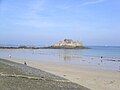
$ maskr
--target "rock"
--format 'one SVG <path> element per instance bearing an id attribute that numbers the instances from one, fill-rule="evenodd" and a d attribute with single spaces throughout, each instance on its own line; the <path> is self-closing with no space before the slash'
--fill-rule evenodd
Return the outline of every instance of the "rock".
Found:
<path id="1" fill-rule="evenodd" d="M 74 41 L 70 39 L 64 39 L 64 41 L 62 41 L 57 44 L 52 45 L 51 48 L 58 49 L 81 49 L 85 48 L 82 43 L 83 42 L 75 41 Z"/>

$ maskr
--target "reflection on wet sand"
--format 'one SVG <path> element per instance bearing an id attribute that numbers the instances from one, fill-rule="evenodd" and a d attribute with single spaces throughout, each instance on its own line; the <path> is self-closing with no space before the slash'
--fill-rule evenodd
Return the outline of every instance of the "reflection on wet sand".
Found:
<path id="1" fill-rule="evenodd" d="M 119 62 L 120 62 L 120 60 L 116 59 L 111 59 L 107 58 L 109 59 L 103 59 L 107 61 Z"/>
<path id="2" fill-rule="evenodd" d="M 65 59 L 63 60 L 67 60 L 78 59 L 82 59 L 82 57 L 81 56 L 73 55 L 59 55 L 59 57 Z"/>

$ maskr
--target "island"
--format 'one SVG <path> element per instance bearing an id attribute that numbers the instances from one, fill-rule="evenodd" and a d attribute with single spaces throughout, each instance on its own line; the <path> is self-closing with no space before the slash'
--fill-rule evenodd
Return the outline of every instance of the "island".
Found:
<path id="1" fill-rule="evenodd" d="M 49 47 L 45 47 L 47 48 L 56 49 L 83 49 L 87 47 L 84 47 L 82 42 L 76 41 L 71 40 L 73 39 L 63 39 L 65 40 L 61 41 L 60 42 Z"/>
<path id="2" fill-rule="evenodd" d="M 84 47 L 83 43 L 78 41 L 74 41 L 71 39 L 64 39 L 64 40 L 59 42 L 59 43 L 46 47 L 42 47 L 30 46 L 21 45 L 17 47 L 12 47 L 10 46 L 11 47 L 7 46 L 0 46 L 0 49 L 89 49 L 86 47 Z"/>

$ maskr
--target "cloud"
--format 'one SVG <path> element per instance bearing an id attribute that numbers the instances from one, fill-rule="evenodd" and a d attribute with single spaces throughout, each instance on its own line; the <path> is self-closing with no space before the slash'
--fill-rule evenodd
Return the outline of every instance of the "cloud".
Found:
<path id="1" fill-rule="evenodd" d="M 9 20 L 10 18 L 12 22 L 18 25 L 22 26 L 35 27 L 39 28 L 48 27 L 59 27 L 59 24 L 63 25 L 64 26 L 62 22 L 64 21 L 61 19 L 66 19 L 66 21 L 69 16 L 69 12 L 65 13 L 63 13 L 64 12 L 63 9 L 66 10 L 71 10 L 71 11 L 75 9 L 76 8 L 77 8 L 91 4 L 95 4 L 105 1 L 103 0 L 84 0 L 84 2 L 82 2 L 79 0 L 73 1 L 75 0 L 65 0 L 67 1 L 61 0 L 58 4 L 57 0 L 56 2 L 52 2 L 47 0 L 38 0 L 30 1 L 32 0 L 25 1 L 24 0 L 17 2 L 19 1 L 12 3 L 14 2 L 9 2 L 8 0 L 6 4 L 6 1 L 5 4 L 3 8 L 6 9 L 4 8 L 8 9 L 6 11 L 4 9 L 4 12 L 6 12 L 7 15 L 9 15 Z M 6 14 L 2 14 L 4 15 Z M 13 20 L 14 18 L 14 22 Z M 62 12 L 61 11 L 62 9 Z M 58 21 L 59 19 L 59 22 Z"/>
<path id="2" fill-rule="evenodd" d="M 37 0 L 33 1 L 28 2 L 30 3 L 25 3 L 26 9 L 25 7 L 25 11 L 22 12 L 22 14 L 17 16 L 18 18 L 18 20 L 16 20 L 15 25 L 25 26 L 30 27 L 40 28 L 47 27 L 53 27 L 54 25 L 54 23 L 52 23 L 48 20 L 46 19 L 49 17 L 44 16 L 39 14 L 39 12 L 43 12 L 44 14 L 44 10 L 45 0 Z"/>
<path id="3" fill-rule="evenodd" d="M 72 2 L 66 1 L 66 3 L 64 3 L 64 4 L 59 6 L 59 7 L 57 8 L 66 10 L 74 7 L 80 8 L 78 7 L 84 7 L 84 6 L 98 4 L 104 2 L 106 0 L 85 0 L 84 2 L 77 0 L 79 1 L 70 1 Z"/>
<path id="4" fill-rule="evenodd" d="M 80 7 L 88 5 L 97 4 L 102 2 L 106 0 L 95 0 L 93 1 L 88 1 L 81 4 L 78 6 Z"/>
<path id="5" fill-rule="evenodd" d="M 57 26 L 57 24 L 53 22 L 47 21 L 33 20 L 26 20 L 28 21 L 23 21 L 19 22 L 21 21 L 14 23 L 17 25 L 29 27 L 40 28 L 48 28 Z"/>

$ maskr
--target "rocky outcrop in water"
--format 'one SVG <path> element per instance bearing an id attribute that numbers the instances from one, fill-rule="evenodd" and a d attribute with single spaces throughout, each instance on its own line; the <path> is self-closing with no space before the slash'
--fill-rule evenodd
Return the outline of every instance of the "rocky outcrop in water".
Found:
<path id="1" fill-rule="evenodd" d="M 57 44 L 52 45 L 50 48 L 57 49 L 81 49 L 85 48 L 82 43 L 83 42 L 75 41 L 71 40 L 73 39 L 64 39 L 64 41 L 62 41 Z"/>

